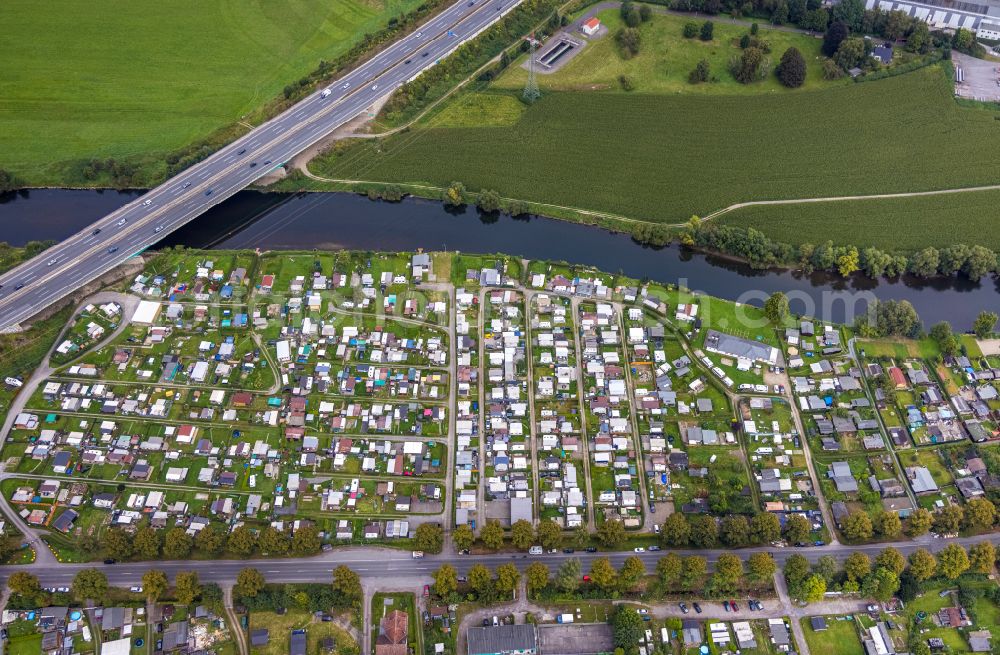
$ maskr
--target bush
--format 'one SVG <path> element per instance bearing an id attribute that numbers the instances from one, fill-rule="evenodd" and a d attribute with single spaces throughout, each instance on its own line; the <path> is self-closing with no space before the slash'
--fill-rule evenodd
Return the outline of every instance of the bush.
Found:
<path id="1" fill-rule="evenodd" d="M 699 29 L 698 25 L 693 22 L 686 22 L 683 28 L 683 34 L 684 38 L 690 39 L 694 38 L 698 35 Z"/>
<path id="2" fill-rule="evenodd" d="M 619 76 L 618 80 L 621 87 L 624 91 L 630 91 L 634 90 L 634 82 L 632 78 L 623 74 Z"/>
<path id="3" fill-rule="evenodd" d="M 713 39 L 714 27 L 714 23 L 711 21 L 706 21 L 701 25 L 699 36 L 700 40 L 705 41 L 710 41 Z"/>
<path id="4" fill-rule="evenodd" d="M 619 29 L 615 36 L 616 44 L 618 45 L 621 55 L 625 59 L 630 59 L 639 54 L 641 42 L 641 36 L 638 29 L 627 27 Z"/>
<path id="5" fill-rule="evenodd" d="M 694 84 L 702 83 L 708 81 L 710 74 L 710 69 L 709 62 L 705 59 L 701 59 L 689 75 L 689 83 Z"/>

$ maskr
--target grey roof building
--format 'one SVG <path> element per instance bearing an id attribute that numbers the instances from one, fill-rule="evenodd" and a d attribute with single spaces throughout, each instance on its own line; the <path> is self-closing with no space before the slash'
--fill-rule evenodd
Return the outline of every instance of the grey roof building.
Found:
<path id="1" fill-rule="evenodd" d="M 467 635 L 468 649 L 468 655 L 534 655 L 537 651 L 537 634 L 536 627 L 530 623 L 519 625 L 508 625 L 477 627 L 470 628 Z"/>

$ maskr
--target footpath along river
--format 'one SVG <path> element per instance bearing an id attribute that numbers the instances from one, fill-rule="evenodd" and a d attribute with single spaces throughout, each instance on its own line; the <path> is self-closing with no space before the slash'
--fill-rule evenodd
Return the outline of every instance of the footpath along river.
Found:
<path id="1" fill-rule="evenodd" d="M 540 217 L 483 216 L 473 207 L 455 211 L 436 201 L 409 199 L 399 203 L 375 202 L 354 194 L 322 193 L 292 195 L 244 191 L 167 237 L 161 245 L 183 245 L 194 248 L 279 250 L 283 249 L 454 250 L 465 252 L 501 252 L 533 259 L 559 260 L 685 286 L 718 297 L 758 304 L 771 292 L 781 290 L 791 295 L 793 311 L 808 311 L 826 320 L 851 321 L 855 312 L 862 311 L 866 298 L 909 300 L 927 325 L 946 319 L 958 330 L 967 330 L 980 310 L 1000 308 L 1000 282 L 990 277 L 976 284 L 962 278 L 926 280 L 911 278 L 871 280 L 860 275 L 846 280 L 823 273 L 806 274 L 784 270 L 756 271 L 743 264 L 673 246 L 657 249 L 636 244 L 629 236 L 594 227 Z M 25 191 L 0 197 L 0 240 L 19 246 L 31 240 L 62 239 L 141 194 L 137 192 L 47 189 Z"/>

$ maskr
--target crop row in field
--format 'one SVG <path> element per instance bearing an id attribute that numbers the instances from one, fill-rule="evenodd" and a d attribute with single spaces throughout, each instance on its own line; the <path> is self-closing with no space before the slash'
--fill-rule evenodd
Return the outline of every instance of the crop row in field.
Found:
<path id="1" fill-rule="evenodd" d="M 508 126 L 509 111 L 491 127 L 438 127 L 434 118 L 405 132 L 376 143 L 364 143 L 315 162 L 312 169 L 328 177 L 394 182 L 414 182 L 444 186 L 457 179 L 472 189 L 492 188 L 507 196 L 616 213 L 650 221 L 676 222 L 742 201 L 931 190 L 994 183 L 995 142 L 1000 135 L 1000 124 L 990 111 L 960 108 L 952 98 L 950 85 L 940 65 L 880 81 L 794 94 L 746 96 L 657 95 L 579 92 L 549 93 Z M 467 105 L 488 114 L 490 102 L 478 102 Z M 448 124 L 462 124 L 451 115 Z"/>

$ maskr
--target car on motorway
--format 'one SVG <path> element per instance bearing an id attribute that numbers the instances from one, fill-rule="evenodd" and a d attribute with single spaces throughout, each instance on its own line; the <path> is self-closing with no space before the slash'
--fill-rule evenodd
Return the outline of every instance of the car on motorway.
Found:
<path id="1" fill-rule="evenodd" d="M 160 225 L 155 228 L 154 233 L 158 233 L 162 231 L 164 229 L 164 225 Z"/>
<path id="2" fill-rule="evenodd" d="M 371 87 L 371 90 L 377 90 L 378 86 L 379 85 L 375 84 Z"/>
<path id="3" fill-rule="evenodd" d="M 191 186 L 192 183 L 190 182 L 185 182 L 183 186 L 183 188 L 187 188 Z"/>
<path id="4" fill-rule="evenodd" d="M 113 254 L 118 251 L 118 247 L 112 246 L 107 249 L 107 253 L 109 254 Z"/>
<path id="5" fill-rule="evenodd" d="M 653 545 L 647 549 L 651 552 L 661 551 L 661 547 L 657 545 Z"/>
<path id="6" fill-rule="evenodd" d="M 237 154 L 240 155 L 244 154 L 247 151 L 245 150 L 247 149 L 243 148 L 239 150 Z"/>
<path id="7" fill-rule="evenodd" d="M 210 196 L 212 192 L 212 189 L 209 189 L 205 191 L 204 195 L 206 196 Z"/>
<path id="8" fill-rule="evenodd" d="M 416 39 L 418 39 L 422 37 L 422 32 L 419 32 L 419 31 L 414 35 Z"/>
<path id="9" fill-rule="evenodd" d="M 123 226 L 127 223 L 127 219 L 125 218 L 123 218 L 117 222 L 116 225 L 119 227 Z"/>
<path id="10" fill-rule="evenodd" d="M 52 258 L 47 262 L 47 266 L 51 266 L 57 263 L 58 262 L 58 258 Z"/>
<path id="11" fill-rule="evenodd" d="M 116 564 L 116 560 L 112 558 L 108 558 L 104 560 L 104 564 L 109 565 L 111 565 Z"/>
<path id="12" fill-rule="evenodd" d="M 645 548 L 643 547 L 636 547 L 635 549 L 634 547 L 634 552 L 638 553 L 642 553 L 645 552 Z"/>
<path id="13" fill-rule="evenodd" d="M 425 57 L 427 57 L 429 54 L 429 52 L 425 52 L 420 56 Z"/>
<path id="14" fill-rule="evenodd" d="M 404 61 L 404 65 L 408 65 L 412 63 L 410 62 L 413 60 L 407 59 Z"/>
<path id="15" fill-rule="evenodd" d="M 101 228 L 96 228 L 92 231 L 92 235 L 96 235 L 100 234 L 101 230 Z"/>
<path id="16" fill-rule="evenodd" d="M 18 283 L 15 288 L 15 290 L 19 290 L 23 288 L 24 287 L 24 283 Z"/>
<path id="17" fill-rule="evenodd" d="M 347 89 L 350 87 L 350 83 L 348 82 L 342 86 L 342 89 Z"/>
<path id="18" fill-rule="evenodd" d="M 255 162 L 251 162 L 249 165 L 250 168 L 253 168 L 257 166 L 257 163 Z"/>
<path id="19" fill-rule="evenodd" d="M 148 199 L 143 202 L 143 206 L 148 206 L 152 204 L 152 200 L 150 199 Z"/>

